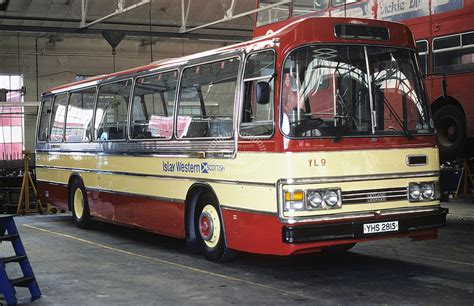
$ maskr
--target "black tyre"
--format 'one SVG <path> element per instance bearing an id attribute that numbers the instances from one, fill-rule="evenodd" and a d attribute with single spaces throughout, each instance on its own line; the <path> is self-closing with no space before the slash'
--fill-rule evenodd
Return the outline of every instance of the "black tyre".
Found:
<path id="1" fill-rule="evenodd" d="M 352 244 L 347 244 L 335 245 L 327 247 L 322 250 L 325 253 L 342 253 L 346 252 L 351 249 L 357 244 L 355 243 L 350 243 Z"/>
<path id="2" fill-rule="evenodd" d="M 195 231 L 197 239 L 199 243 L 202 254 L 210 261 L 219 263 L 230 261 L 236 257 L 236 252 L 227 248 L 221 214 L 220 213 L 217 199 L 212 195 L 204 192 L 199 198 L 197 204 L 195 216 Z"/>
<path id="3" fill-rule="evenodd" d="M 437 141 L 439 148 L 441 161 L 450 161 L 462 156 L 464 152 L 464 148 L 466 141 L 466 123 L 464 114 L 456 105 L 447 104 L 440 107 L 434 114 L 434 123 L 437 130 Z"/>
<path id="4" fill-rule="evenodd" d="M 69 205 L 72 211 L 73 218 L 76 225 L 80 228 L 87 228 L 90 224 L 90 214 L 86 191 L 83 183 L 79 180 L 74 180 L 71 185 L 69 199 Z"/>

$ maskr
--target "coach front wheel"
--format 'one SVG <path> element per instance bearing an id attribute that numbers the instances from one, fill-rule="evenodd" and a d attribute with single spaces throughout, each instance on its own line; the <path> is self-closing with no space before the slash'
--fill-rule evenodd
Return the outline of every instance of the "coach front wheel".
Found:
<path id="1" fill-rule="evenodd" d="M 212 195 L 205 193 L 199 197 L 196 209 L 195 220 L 195 232 L 200 245 L 201 251 L 208 260 L 215 262 L 225 262 L 234 259 L 237 253 L 227 248 L 223 227 L 222 218 L 219 211 L 217 199 Z"/>
<path id="2" fill-rule="evenodd" d="M 72 183 L 71 188 L 71 192 L 69 196 L 70 206 L 72 210 L 72 213 L 75 224 L 80 228 L 87 228 L 90 222 L 90 213 L 88 204 L 87 195 L 84 185 L 79 181 L 77 180 Z"/>

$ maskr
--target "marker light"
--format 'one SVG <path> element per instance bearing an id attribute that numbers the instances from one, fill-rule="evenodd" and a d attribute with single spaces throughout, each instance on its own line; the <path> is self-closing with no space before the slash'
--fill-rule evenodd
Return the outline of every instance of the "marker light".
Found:
<path id="1" fill-rule="evenodd" d="M 305 207 L 304 202 L 304 192 L 301 190 L 285 190 L 284 193 L 284 210 L 287 211 L 299 211 L 304 210 Z"/>

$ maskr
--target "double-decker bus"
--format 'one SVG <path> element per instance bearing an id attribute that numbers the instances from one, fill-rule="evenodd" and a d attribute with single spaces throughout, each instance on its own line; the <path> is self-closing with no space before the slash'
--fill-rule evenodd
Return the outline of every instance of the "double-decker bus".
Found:
<path id="1" fill-rule="evenodd" d="M 421 68 L 426 77 L 426 86 L 433 113 L 433 118 L 437 131 L 437 140 L 442 160 L 449 160 L 465 156 L 474 156 L 474 102 L 470 89 L 474 84 L 474 1 L 466 0 L 334 0 L 292 0 L 280 5 L 281 0 L 260 0 L 257 5 L 261 8 L 270 6 L 270 10 L 260 11 L 256 19 L 254 36 L 259 36 L 292 22 L 296 19 L 311 16 L 353 17 L 385 20 L 402 22 L 409 26 L 416 40 Z"/>
<path id="2" fill-rule="evenodd" d="M 180 58 L 160 61 L 143 67 L 93 78 L 48 90 L 43 95 L 37 126 L 36 168 L 39 193 L 42 200 L 71 211 L 76 225 L 85 228 L 92 219 L 122 224 L 185 239 L 190 250 L 202 252 L 209 260 L 218 262 L 228 260 L 238 251 L 266 254 L 285 255 L 332 250 L 347 250 L 359 242 L 398 237 L 420 240 L 437 238 L 438 228 L 445 225 L 447 210 L 439 206 L 439 161 L 431 115 L 418 68 L 413 37 L 405 25 L 376 20 L 310 17 L 297 20 L 272 33 L 247 42 Z"/>

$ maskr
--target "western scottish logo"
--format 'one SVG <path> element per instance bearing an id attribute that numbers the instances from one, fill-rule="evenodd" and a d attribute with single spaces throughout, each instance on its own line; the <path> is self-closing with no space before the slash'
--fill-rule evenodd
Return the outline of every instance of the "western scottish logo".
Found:
<path id="1" fill-rule="evenodd" d="M 162 172 L 189 173 L 195 173 L 208 174 L 212 172 L 225 172 L 225 166 L 220 164 L 214 164 L 206 162 L 197 163 L 183 162 L 179 161 L 175 162 L 171 162 L 163 161 L 162 164 Z"/>

